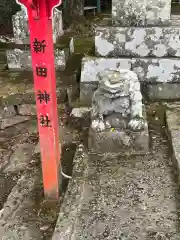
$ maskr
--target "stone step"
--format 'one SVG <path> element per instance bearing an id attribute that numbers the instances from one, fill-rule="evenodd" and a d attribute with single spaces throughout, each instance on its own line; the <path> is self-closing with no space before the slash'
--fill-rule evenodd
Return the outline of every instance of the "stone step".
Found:
<path id="1" fill-rule="evenodd" d="M 0 93 L 0 105 L 4 107 L 10 105 L 33 104 L 35 104 L 34 90 L 33 81 L 33 75 L 31 71 L 7 71 L 0 73 L 0 82 L 1 86 Z M 73 54 L 69 59 L 66 70 L 62 72 L 60 71 L 56 71 L 56 75 L 57 97 L 58 103 L 64 103 L 68 101 L 70 103 L 77 100 L 79 97 L 79 85 L 78 81 L 80 72 L 81 62 L 81 55 L 77 54 Z"/>
<path id="2" fill-rule="evenodd" d="M 147 26 L 145 25 L 151 26 L 168 26 L 170 23 L 171 3 L 171 0 L 161 0 L 160 2 L 155 0 L 147 1 L 139 1 L 119 0 L 112 0 L 112 18 L 115 26 Z"/>
<path id="3" fill-rule="evenodd" d="M 29 70 L 33 67 L 31 67 L 31 62 L 30 45 L 28 44 L 22 44 L 9 43 L 1 45 L 1 49 L 4 48 L 6 49 L 7 60 L 8 68 L 10 69 Z M 64 71 L 66 67 L 67 63 L 68 60 L 71 54 L 74 53 L 74 41 L 72 37 L 66 36 L 61 36 L 57 42 L 54 46 L 55 52 L 54 51 L 55 61 L 55 65 L 57 70 Z"/>
<path id="4" fill-rule="evenodd" d="M 91 56 L 82 58 L 82 67 L 80 87 L 80 100 L 82 103 L 86 103 L 86 105 L 91 105 L 92 96 L 98 85 L 98 81 L 97 74 L 102 71 L 106 69 L 120 69 L 118 68 L 130 69 L 136 73 L 138 77 L 140 82 L 145 83 L 175 83 L 173 82 L 180 83 L 180 78 L 179 74 L 180 70 L 180 59 L 174 58 L 115 58 L 105 58 L 89 57 Z"/>
<path id="5" fill-rule="evenodd" d="M 96 56 L 109 57 L 170 57 L 180 57 L 180 41 L 179 37 L 180 33 L 180 27 L 176 26 L 166 27 L 148 27 L 144 28 L 140 27 L 128 27 L 98 26 L 95 31 L 95 50 Z"/>

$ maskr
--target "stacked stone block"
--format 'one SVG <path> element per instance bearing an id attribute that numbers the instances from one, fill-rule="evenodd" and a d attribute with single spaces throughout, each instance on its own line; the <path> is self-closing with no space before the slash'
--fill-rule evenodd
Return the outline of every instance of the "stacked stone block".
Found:
<path id="1" fill-rule="evenodd" d="M 31 65 L 30 43 L 29 36 L 28 21 L 28 17 L 26 11 L 22 7 L 21 11 L 19 11 L 12 17 L 14 37 L 14 44 L 10 44 L 6 52 L 7 54 L 7 58 L 8 68 L 11 69 L 31 70 L 32 66 Z M 73 50 L 73 40 L 72 38 L 68 40 L 66 45 L 60 46 L 62 45 L 58 43 L 63 35 L 64 34 L 62 22 L 62 12 L 55 8 L 53 14 L 53 18 L 52 22 L 53 28 L 53 39 L 55 46 L 55 61 L 56 69 L 59 70 L 64 70 L 69 57 Z"/>
<path id="2" fill-rule="evenodd" d="M 113 70 L 119 71 L 121 69 L 130 70 L 136 74 L 140 83 L 166 83 L 179 82 L 180 70 L 180 63 L 179 59 L 180 55 L 180 41 L 179 39 L 180 27 L 172 25 L 170 17 L 171 9 L 171 0 L 154 0 L 150 1 L 146 0 L 112 0 L 112 17 L 108 22 L 106 18 L 107 26 L 103 23 L 98 26 L 95 31 L 95 53 L 96 57 L 85 57 L 82 61 L 81 88 L 80 95 L 82 103 L 91 105 L 94 94 L 97 90 L 98 86 L 101 81 L 98 75 L 104 71 Z M 101 139 L 102 145 L 99 152 L 103 152 L 106 141 L 96 133 L 90 134 L 90 142 L 93 147 L 99 144 L 97 139 Z M 141 144 L 143 142 L 147 143 L 148 135 L 147 129 L 145 129 L 140 133 L 140 144 L 147 152 L 147 148 Z M 110 136 L 110 141 L 107 145 L 113 142 L 117 142 L 118 138 L 112 140 Z M 118 143 L 117 145 L 113 151 L 118 148 Z M 116 145 L 113 143 L 112 148 Z M 133 137 L 137 134 L 133 133 Z M 123 133 L 127 133 L 125 130 Z"/>
<path id="3" fill-rule="evenodd" d="M 83 59 L 81 81 L 81 98 L 82 102 L 87 102 L 86 96 L 87 94 L 87 85 L 89 92 L 93 92 L 89 88 L 92 84 L 94 90 L 97 86 L 98 82 L 95 74 L 104 69 L 110 69 L 115 62 L 118 69 L 120 63 L 122 68 L 128 63 L 129 68 L 137 74 L 140 82 L 149 84 L 166 83 L 178 83 L 180 74 L 180 63 L 179 59 L 180 55 L 180 40 L 179 38 L 180 28 L 177 24 L 171 23 L 170 15 L 171 11 L 171 0 L 152 1 L 142 0 L 112 0 L 112 18 L 109 25 L 105 26 L 102 24 L 96 28 L 95 35 L 95 53 L 96 57 L 87 57 Z M 91 105 L 91 97 L 88 93 L 89 103 Z M 95 68 L 95 73 L 93 73 Z"/>

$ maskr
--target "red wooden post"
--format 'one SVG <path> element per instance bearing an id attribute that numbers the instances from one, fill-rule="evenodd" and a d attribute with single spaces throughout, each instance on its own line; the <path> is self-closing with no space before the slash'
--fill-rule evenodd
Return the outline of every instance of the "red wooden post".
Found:
<path id="1" fill-rule="evenodd" d="M 54 53 L 53 38 L 52 27 L 52 16 L 54 7 L 55 7 L 61 4 L 61 0 L 16 0 L 18 4 L 23 4 L 27 9 L 28 17 L 29 21 L 30 39 L 32 62 L 34 81 L 34 89 L 36 98 L 37 114 L 39 133 L 40 140 L 41 156 L 43 177 L 43 181 L 45 197 L 49 198 L 58 199 L 59 197 L 60 164 L 59 130 L 58 125 L 58 117 L 56 93 L 56 83 L 55 74 Z"/>

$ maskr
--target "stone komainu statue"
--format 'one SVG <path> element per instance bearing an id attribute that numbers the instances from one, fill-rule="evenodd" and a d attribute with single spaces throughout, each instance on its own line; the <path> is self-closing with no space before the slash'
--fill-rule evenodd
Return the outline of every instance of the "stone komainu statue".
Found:
<path id="1" fill-rule="evenodd" d="M 124 69 L 118 70 L 114 70 L 106 70 L 98 74 L 99 85 L 93 96 L 92 103 L 92 128 L 97 131 L 103 131 L 107 129 L 113 128 L 120 129 L 126 129 L 128 128 L 134 131 L 139 131 L 144 129 L 144 124 L 142 104 L 142 95 L 140 89 L 140 84 L 137 75 L 133 72 L 129 70 Z"/>

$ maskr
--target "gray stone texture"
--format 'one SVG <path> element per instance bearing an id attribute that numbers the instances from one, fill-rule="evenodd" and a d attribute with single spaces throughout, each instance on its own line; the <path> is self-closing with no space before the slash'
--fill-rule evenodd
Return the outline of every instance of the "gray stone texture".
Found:
<path id="1" fill-rule="evenodd" d="M 154 152 L 146 155 L 138 155 L 110 154 L 100 155 L 88 153 L 83 149 L 76 154 L 73 172 L 73 176 L 69 183 L 67 191 L 61 208 L 52 240 L 81 240 L 85 239 L 90 240 L 97 240 L 104 239 L 113 240 L 117 239 L 122 240 L 148 240 L 152 239 L 161 240 L 179 240 L 179 228 L 177 225 L 178 216 L 177 205 L 178 187 L 172 178 L 172 162 L 167 153 L 167 149 L 165 145 L 161 146 L 161 140 L 155 133 L 153 137 Z"/>
<path id="2" fill-rule="evenodd" d="M 121 69 L 130 69 L 131 65 L 131 63 L 130 59 L 112 59 L 104 58 L 88 57 L 84 57 L 82 60 L 81 80 L 81 83 L 90 83 L 97 82 L 97 74 L 100 72 L 105 70 L 106 69 L 112 69 L 116 70 Z"/>
<path id="3" fill-rule="evenodd" d="M 97 78 L 97 74 L 102 71 L 106 69 L 130 69 L 137 74 L 140 82 L 163 82 L 161 83 L 170 82 L 180 82 L 179 74 L 180 76 L 180 61 L 175 58 L 142 58 L 117 58 L 111 59 L 105 58 L 85 57 L 82 61 L 81 83 L 87 83 L 98 82 Z"/>
<path id="4" fill-rule="evenodd" d="M 121 58 L 115 58 L 111 59 L 105 58 L 85 57 L 82 61 L 82 67 L 80 89 L 80 99 L 82 104 L 91 105 L 92 97 L 94 93 L 98 86 L 98 74 L 103 71 L 113 68 L 117 70 L 121 68 L 130 69 L 136 73 L 140 82 L 143 83 L 148 84 L 148 88 L 146 88 L 146 94 L 152 99 L 168 99 L 168 95 L 170 99 L 175 99 L 179 98 L 179 91 L 178 93 L 180 78 L 180 61 L 175 58 Z M 151 82 L 153 84 L 151 87 Z"/>
<path id="5" fill-rule="evenodd" d="M 170 149 L 171 156 L 174 162 L 173 162 L 176 169 L 178 173 L 178 179 L 180 179 L 180 106 L 179 108 L 180 102 L 175 102 L 177 103 L 171 103 L 166 106 L 168 110 L 166 111 L 166 115 L 168 131 L 167 131 Z"/>
<path id="6" fill-rule="evenodd" d="M 60 213 L 57 221 L 55 230 L 53 235 L 52 240 L 61 240 L 59 239 L 66 240 L 70 239 L 73 234 L 76 228 L 75 224 L 79 214 L 80 214 L 82 206 L 82 203 L 88 195 L 88 189 L 86 184 L 84 180 L 87 176 L 87 170 L 88 156 L 87 152 L 84 147 L 85 146 L 79 145 L 77 148 L 75 156 L 73 160 L 73 171 L 72 180 L 71 178 L 68 185 L 68 189 L 65 195 L 63 203 L 61 207 Z"/>
<path id="7" fill-rule="evenodd" d="M 169 101 L 180 100 L 180 83 L 158 83 L 156 84 L 148 84 L 145 86 L 144 87 L 142 91 L 143 91 L 144 96 L 148 98 L 149 100 L 154 101 L 161 101 L 159 100 Z"/>
<path id="8" fill-rule="evenodd" d="M 82 105 L 85 106 L 91 106 L 92 98 L 94 93 L 98 86 L 98 83 L 97 82 L 93 82 L 91 83 L 80 83 L 80 100 Z"/>
<path id="9" fill-rule="evenodd" d="M 0 233 L 1 239 L 5 240 L 12 240 L 17 239 L 21 240 L 25 239 L 28 240 L 37 239 L 41 239 L 41 234 L 34 219 L 37 219 L 37 216 L 34 210 L 33 194 L 36 190 L 41 178 L 40 177 L 40 173 L 39 169 L 35 169 L 30 173 L 27 171 L 22 174 L 20 179 L 19 179 L 9 195 L 1 211 L 0 218 Z M 31 218 L 31 221 L 26 220 Z"/>
<path id="10" fill-rule="evenodd" d="M 170 23 L 171 4 L 171 0 L 150 0 L 152 1 L 146 0 L 112 0 L 112 17 L 114 21 L 114 24 L 120 26 L 136 26 L 157 25 L 166 25 Z"/>
<path id="11" fill-rule="evenodd" d="M 0 129 L 4 129 L 20 123 L 26 122 L 27 121 L 31 119 L 27 116 L 17 116 L 19 115 L 16 116 L 2 119 L 1 121 L 0 119 Z"/>
<path id="12" fill-rule="evenodd" d="M 94 153 L 104 154 L 109 153 L 118 153 L 120 152 L 126 154 L 128 151 L 128 154 L 144 154 L 149 152 L 149 135 L 147 126 L 144 130 L 137 132 L 132 131 L 128 130 L 122 130 L 120 131 L 116 129 L 114 129 L 111 131 L 96 132 L 91 128 L 89 132 L 89 138 L 88 140 L 89 150 Z"/>
<path id="13" fill-rule="evenodd" d="M 179 38 L 180 32 L 180 27 L 163 27 L 165 28 L 157 27 L 146 28 L 132 27 L 106 27 L 97 27 L 95 31 L 95 44 L 96 56 L 109 57 L 116 57 L 129 56 L 134 57 L 132 56 L 139 57 L 180 57 L 180 42 Z"/>
<path id="14" fill-rule="evenodd" d="M 32 66 L 30 50 L 24 50 L 16 48 L 14 49 L 10 49 L 6 50 L 8 68 L 11 69 L 32 70 Z M 64 48 L 63 50 L 59 49 L 56 49 L 55 52 L 55 65 L 57 70 L 61 70 L 62 71 L 66 68 L 66 64 L 70 53 L 69 48 Z"/>
<path id="15" fill-rule="evenodd" d="M 11 174 L 23 171 L 25 171 L 32 160 L 32 155 L 34 147 L 34 144 L 27 143 L 23 143 L 17 146 L 19 147 L 15 149 L 15 150 L 10 157 L 9 162 L 9 163 L 5 168 L 3 171 L 5 173 L 9 173 Z"/>
<path id="16" fill-rule="evenodd" d="M 29 37 L 28 20 L 28 16 L 27 16 L 25 11 L 22 9 L 22 10 L 17 12 L 12 18 L 13 25 L 14 39 L 16 44 L 28 44 L 29 42 Z M 55 8 L 53 14 L 53 18 L 52 22 L 53 28 L 53 41 L 56 42 L 59 37 L 63 35 L 62 16 L 62 12 Z"/>

